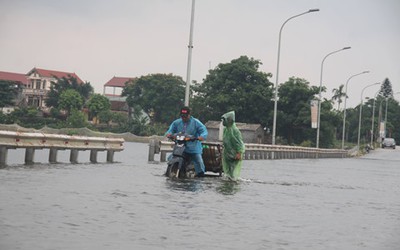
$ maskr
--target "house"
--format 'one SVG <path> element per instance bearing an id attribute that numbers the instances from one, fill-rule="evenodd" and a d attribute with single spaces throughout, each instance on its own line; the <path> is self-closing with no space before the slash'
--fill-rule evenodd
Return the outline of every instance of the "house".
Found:
<path id="1" fill-rule="evenodd" d="M 115 76 L 107 82 L 103 87 L 103 95 L 107 97 L 110 101 L 111 105 L 111 110 L 114 111 L 121 111 L 128 112 L 129 107 L 128 106 L 126 102 L 126 97 L 121 96 L 123 88 L 124 88 L 126 83 L 134 80 L 137 78 L 129 77 L 117 77 Z M 112 93 L 107 92 L 111 89 Z"/>
<path id="2" fill-rule="evenodd" d="M 16 97 L 15 102 L 15 106 L 19 106 L 19 105 L 23 104 L 23 97 L 22 93 L 24 88 L 28 85 L 28 80 L 25 74 L 18 73 L 6 72 L 0 71 L 0 81 L 4 81 L 9 83 L 10 84 L 14 84 L 19 91 Z M 1 109 L 3 113 L 7 113 L 7 114 L 13 111 L 15 107 L 4 107 Z"/>
<path id="3" fill-rule="evenodd" d="M 79 84 L 84 83 L 75 73 L 65 72 L 50 70 L 35 68 L 31 69 L 26 75 L 28 79 L 28 82 L 23 92 L 24 97 L 26 102 L 29 106 L 33 106 L 37 107 L 41 109 L 47 109 L 45 101 L 50 90 L 51 84 L 57 83 L 58 79 L 65 78 L 75 78 Z"/>
<path id="4" fill-rule="evenodd" d="M 255 143 L 260 144 L 264 143 L 264 131 L 263 127 L 259 124 L 253 124 L 241 123 L 237 122 L 235 123 L 237 127 L 241 132 L 244 143 Z M 221 121 L 209 121 L 204 125 L 207 127 L 208 133 L 207 141 L 214 142 L 219 141 L 219 132 Z"/>
<path id="5" fill-rule="evenodd" d="M 137 78 L 129 77 L 115 77 L 115 76 L 107 82 L 103 87 L 103 95 L 113 97 L 120 97 L 122 92 L 122 90 L 127 82 L 135 80 Z M 112 94 L 108 93 L 105 92 L 111 88 L 112 90 Z"/>

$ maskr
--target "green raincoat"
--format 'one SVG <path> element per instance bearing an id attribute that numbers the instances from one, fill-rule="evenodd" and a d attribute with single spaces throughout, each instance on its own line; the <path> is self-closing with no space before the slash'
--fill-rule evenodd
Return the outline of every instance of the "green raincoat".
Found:
<path id="1" fill-rule="evenodd" d="M 240 171 L 241 173 L 243 155 L 245 151 L 245 147 L 243 142 L 241 133 L 236 126 L 235 121 L 235 115 L 234 110 L 223 115 L 222 118 L 223 125 L 225 126 L 223 132 L 223 155 L 222 160 L 223 170 L 226 175 L 231 178 L 236 179 L 240 176 Z"/>

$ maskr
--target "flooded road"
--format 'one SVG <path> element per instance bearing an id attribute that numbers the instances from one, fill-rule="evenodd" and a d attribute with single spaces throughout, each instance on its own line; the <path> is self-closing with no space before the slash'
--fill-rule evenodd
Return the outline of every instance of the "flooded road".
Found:
<path id="1" fill-rule="evenodd" d="M 89 164 L 89 152 L 79 155 L 80 164 L 68 164 L 69 151 L 60 152 L 59 161 L 66 162 L 53 165 L 47 164 L 48 152 L 37 151 L 35 161 L 39 163 L 29 166 L 23 165 L 24 151 L 15 149 L 9 153 L 9 167 L 0 170 L 0 250 L 25 249 L 35 250 L 58 249 L 245 249 L 383 249 L 392 250 L 400 248 L 400 149 L 378 149 L 361 158 L 338 159 L 251 160 L 243 162 L 242 179 L 238 182 L 231 182 L 221 178 L 209 177 L 192 180 L 170 180 L 163 176 L 165 164 L 147 164 L 148 144 L 125 143 L 125 150 L 115 154 L 116 163 Z M 99 152 L 99 161 L 106 161 L 103 157 Z"/>

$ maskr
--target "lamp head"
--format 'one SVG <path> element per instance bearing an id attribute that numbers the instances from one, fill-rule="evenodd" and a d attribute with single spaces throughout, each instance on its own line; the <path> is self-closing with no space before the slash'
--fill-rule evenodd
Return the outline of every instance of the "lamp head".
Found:
<path id="1" fill-rule="evenodd" d="M 318 12 L 320 10 L 318 9 L 311 9 L 307 12 Z"/>
<path id="2" fill-rule="evenodd" d="M 351 49 L 351 47 L 345 47 L 341 50 Z"/>

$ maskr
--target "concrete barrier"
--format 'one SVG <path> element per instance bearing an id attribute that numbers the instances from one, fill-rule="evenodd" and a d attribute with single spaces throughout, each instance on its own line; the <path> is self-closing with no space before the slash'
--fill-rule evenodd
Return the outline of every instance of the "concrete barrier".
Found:
<path id="1" fill-rule="evenodd" d="M 123 147 L 124 139 L 120 138 L 91 137 L 83 136 L 72 136 L 57 134 L 50 134 L 26 132 L 4 131 L 0 130 L 0 165 L 7 165 L 7 155 L 9 149 L 25 148 L 25 163 L 30 164 L 34 163 L 34 158 L 35 150 L 40 149 L 50 149 L 49 154 L 49 163 L 57 163 L 57 154 L 58 150 L 71 150 L 70 157 L 70 163 L 77 163 L 79 151 L 90 150 L 90 162 L 95 163 L 97 162 L 97 152 L 102 151 L 107 151 L 107 162 L 113 162 L 114 158 L 114 152 L 122 151 Z"/>
<path id="2" fill-rule="evenodd" d="M 253 144 L 245 143 L 246 150 L 244 156 L 245 160 L 287 159 L 308 158 L 344 158 L 348 157 L 348 151 L 339 149 L 326 149 L 306 147 L 292 146 L 279 145 L 259 144 Z M 174 143 L 170 141 L 160 141 L 156 139 L 152 139 L 149 143 L 149 161 L 154 162 L 155 160 L 154 158 L 156 154 L 160 153 L 160 162 L 166 161 L 166 154 L 172 151 Z"/>

